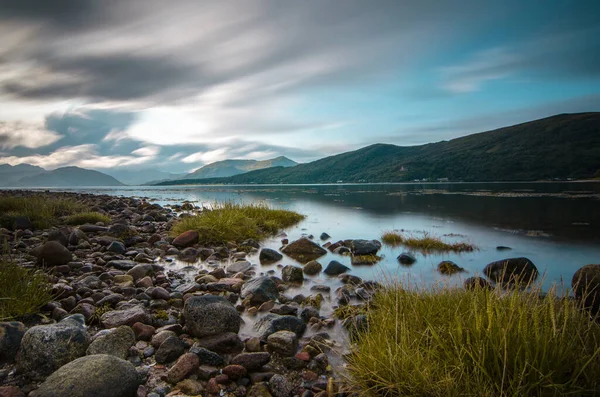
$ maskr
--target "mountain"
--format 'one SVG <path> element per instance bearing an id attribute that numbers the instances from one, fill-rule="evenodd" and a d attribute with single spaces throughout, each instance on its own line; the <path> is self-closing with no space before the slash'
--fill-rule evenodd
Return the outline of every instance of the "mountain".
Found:
<path id="1" fill-rule="evenodd" d="M 600 112 L 593 113 L 563 114 L 499 129 L 465 136 L 448 141 L 405 147 L 386 144 L 376 144 L 354 151 L 332 156 L 290 168 L 277 167 L 250 172 L 227 178 L 179 181 L 178 184 L 193 183 L 317 183 L 354 182 L 400 182 L 426 179 L 430 181 L 447 178 L 452 181 L 521 181 L 576 178 L 591 178 L 600 168 Z"/>
<path id="2" fill-rule="evenodd" d="M 0 164 L 0 186 L 11 186 L 23 177 L 35 175 L 46 171 L 40 167 L 27 164 L 20 164 L 13 166 L 6 164 Z"/>
<path id="3" fill-rule="evenodd" d="M 115 170 L 104 170 L 104 173 L 111 176 L 120 181 L 128 185 L 142 185 L 152 183 L 156 183 L 159 181 L 163 181 L 177 179 L 182 177 L 186 174 L 178 174 L 165 172 L 151 169 L 131 170 L 121 170 L 117 169 Z"/>
<path id="4" fill-rule="evenodd" d="M 193 179 L 216 178 L 228 177 L 252 171 L 274 167 L 292 167 L 299 164 L 283 156 L 275 158 L 261 161 L 253 160 L 227 160 L 215 162 L 202 167 L 195 171 L 178 179 Z"/>
<path id="5" fill-rule="evenodd" d="M 123 184 L 111 176 L 102 173 L 97 171 L 89 170 L 71 166 L 59 168 L 51 171 L 46 171 L 30 176 L 23 177 L 17 182 L 15 186 L 24 187 L 46 187 L 85 186 L 122 186 Z"/>

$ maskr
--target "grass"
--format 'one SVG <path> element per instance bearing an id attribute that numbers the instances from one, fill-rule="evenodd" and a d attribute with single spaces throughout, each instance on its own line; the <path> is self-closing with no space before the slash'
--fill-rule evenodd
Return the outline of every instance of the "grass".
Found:
<path id="1" fill-rule="evenodd" d="M 70 215 L 65 218 L 65 223 L 71 225 L 95 224 L 99 222 L 104 224 L 108 224 L 111 222 L 111 218 L 104 214 L 97 212 L 83 212 Z"/>
<path id="2" fill-rule="evenodd" d="M 72 199 L 66 198 L 49 197 L 40 194 L 23 197 L 7 195 L 0 196 L 0 225 L 11 229 L 16 218 L 20 217 L 24 217 L 29 219 L 34 227 L 40 229 L 48 228 L 58 223 L 61 217 L 69 216 L 75 214 L 84 212 L 88 209 L 84 204 Z"/>
<path id="3" fill-rule="evenodd" d="M 54 298 L 51 292 L 51 286 L 48 282 L 47 275 L 40 270 L 36 271 L 27 269 L 7 259 L 0 259 L 0 321 L 18 318 L 28 314 L 33 314 L 38 312 L 43 306 Z"/>
<path id="4" fill-rule="evenodd" d="M 215 204 L 212 210 L 205 210 L 197 215 L 183 218 L 172 227 L 172 235 L 176 236 L 188 230 L 196 230 L 199 234 L 199 242 L 204 243 L 223 243 L 232 241 L 240 243 L 248 239 L 260 240 L 264 238 L 275 234 L 280 230 L 300 222 L 305 217 L 295 212 L 272 208 L 263 204 L 239 204 L 231 202 L 226 202 L 219 204 Z"/>
<path id="5" fill-rule="evenodd" d="M 397 232 L 385 232 L 381 238 L 384 243 L 391 246 L 397 246 L 402 245 L 409 248 L 425 252 L 435 251 L 438 252 L 471 252 L 477 249 L 477 247 L 471 244 L 465 242 L 453 243 L 444 242 L 441 238 L 432 235 L 426 232 L 422 237 L 406 236 Z"/>
<path id="6" fill-rule="evenodd" d="M 407 288 L 403 283 L 397 283 L 377 293 L 367 312 L 369 330 L 358 335 L 355 352 L 347 357 L 350 382 L 364 396 L 567 396 L 597 395 L 600 391 L 600 328 L 572 299 L 558 297 L 553 290 L 541 298 L 539 290 L 517 290 L 503 291 L 480 288 L 470 291 L 439 286 L 428 289 Z"/>

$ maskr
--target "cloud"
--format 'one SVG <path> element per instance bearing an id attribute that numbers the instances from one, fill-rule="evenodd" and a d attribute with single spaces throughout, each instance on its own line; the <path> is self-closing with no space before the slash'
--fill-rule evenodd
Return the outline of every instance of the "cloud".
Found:
<path id="1" fill-rule="evenodd" d="M 40 125 L 32 125 L 20 122 L 4 122 L 0 121 L 0 150 L 13 149 L 20 146 L 31 149 L 35 149 L 52 144 L 61 139 L 61 136 L 48 130 Z"/>

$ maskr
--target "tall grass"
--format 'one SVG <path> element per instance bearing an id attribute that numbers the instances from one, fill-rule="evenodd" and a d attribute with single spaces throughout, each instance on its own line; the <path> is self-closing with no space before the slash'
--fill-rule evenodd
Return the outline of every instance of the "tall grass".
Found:
<path id="1" fill-rule="evenodd" d="M 50 227 L 58 223 L 60 217 L 66 216 L 86 211 L 87 207 L 84 204 L 69 198 L 64 198 L 50 197 L 42 195 L 33 195 L 25 197 L 6 195 L 0 196 L 0 224 L 5 227 L 11 227 L 17 217 L 25 217 L 29 219 L 35 228 L 41 229 Z"/>
<path id="2" fill-rule="evenodd" d="M 203 211 L 197 215 L 183 218 L 173 226 L 171 233 L 175 236 L 189 230 L 196 230 L 199 234 L 199 242 L 204 243 L 221 243 L 232 241 L 239 243 L 251 238 L 259 240 L 276 233 L 283 228 L 289 227 L 301 221 L 305 216 L 292 211 L 271 208 L 264 204 L 241 204 L 230 202 L 215 204 L 212 209 Z"/>
<path id="3" fill-rule="evenodd" d="M 465 242 L 453 243 L 444 242 L 441 238 L 432 235 L 426 232 L 422 237 L 406 236 L 397 232 L 385 232 L 381 238 L 384 243 L 391 246 L 397 246 L 402 245 L 412 249 L 419 250 L 425 252 L 433 251 L 442 252 L 471 252 L 477 249 L 477 247 L 471 244 Z"/>
<path id="4" fill-rule="evenodd" d="M 65 223 L 71 225 L 96 224 L 94 223 L 101 222 L 107 224 L 111 222 L 111 218 L 107 215 L 96 212 L 83 212 L 67 216 L 65 219 Z"/>
<path id="5" fill-rule="evenodd" d="M 368 311 L 369 332 L 360 333 L 356 342 L 356 352 L 348 357 L 350 380 L 362 396 L 564 396 L 600 395 L 600 328 L 573 300 L 556 296 L 553 290 L 541 298 L 539 291 L 510 290 L 505 292 L 480 288 L 470 291 L 439 286 L 432 289 L 408 289 L 405 284 L 399 283 L 377 293 Z"/>

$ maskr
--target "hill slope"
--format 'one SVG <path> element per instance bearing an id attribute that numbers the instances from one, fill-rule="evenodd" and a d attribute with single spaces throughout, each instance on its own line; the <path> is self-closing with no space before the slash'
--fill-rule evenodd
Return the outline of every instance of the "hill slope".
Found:
<path id="1" fill-rule="evenodd" d="M 233 176 L 255 170 L 258 170 L 273 167 L 289 167 L 296 166 L 297 163 L 283 156 L 263 161 L 251 160 L 228 160 L 220 161 L 206 165 L 195 171 L 180 178 L 181 179 L 192 179 L 219 178 Z"/>
<path id="2" fill-rule="evenodd" d="M 46 170 L 40 167 L 27 164 L 20 164 L 13 166 L 6 164 L 0 164 L 0 186 L 12 186 L 18 182 L 21 178 L 38 174 Z"/>
<path id="3" fill-rule="evenodd" d="M 154 183 L 158 181 L 172 180 L 180 178 L 184 176 L 184 174 L 175 174 L 152 169 L 131 170 L 123 169 L 116 169 L 112 170 L 105 170 L 104 173 L 113 177 L 119 181 L 129 185 L 141 185 L 149 183 Z"/>
<path id="4" fill-rule="evenodd" d="M 114 178 L 110 176 L 97 171 L 89 170 L 77 167 L 63 167 L 50 171 L 46 171 L 35 175 L 22 178 L 17 182 L 15 186 L 24 187 L 52 187 L 75 186 L 122 186 L 123 184 Z"/>
<path id="5" fill-rule="evenodd" d="M 399 182 L 420 179 L 436 180 L 440 178 L 467 181 L 504 181 L 579 178 L 591 178 L 600 168 L 600 113 L 561 114 L 560 115 L 446 141 L 417 146 L 403 147 L 385 144 L 377 144 L 360 149 L 289 168 L 278 167 L 255 171 L 227 178 L 187 181 L 182 183 L 334 183 L 339 181 L 348 182 Z"/>

